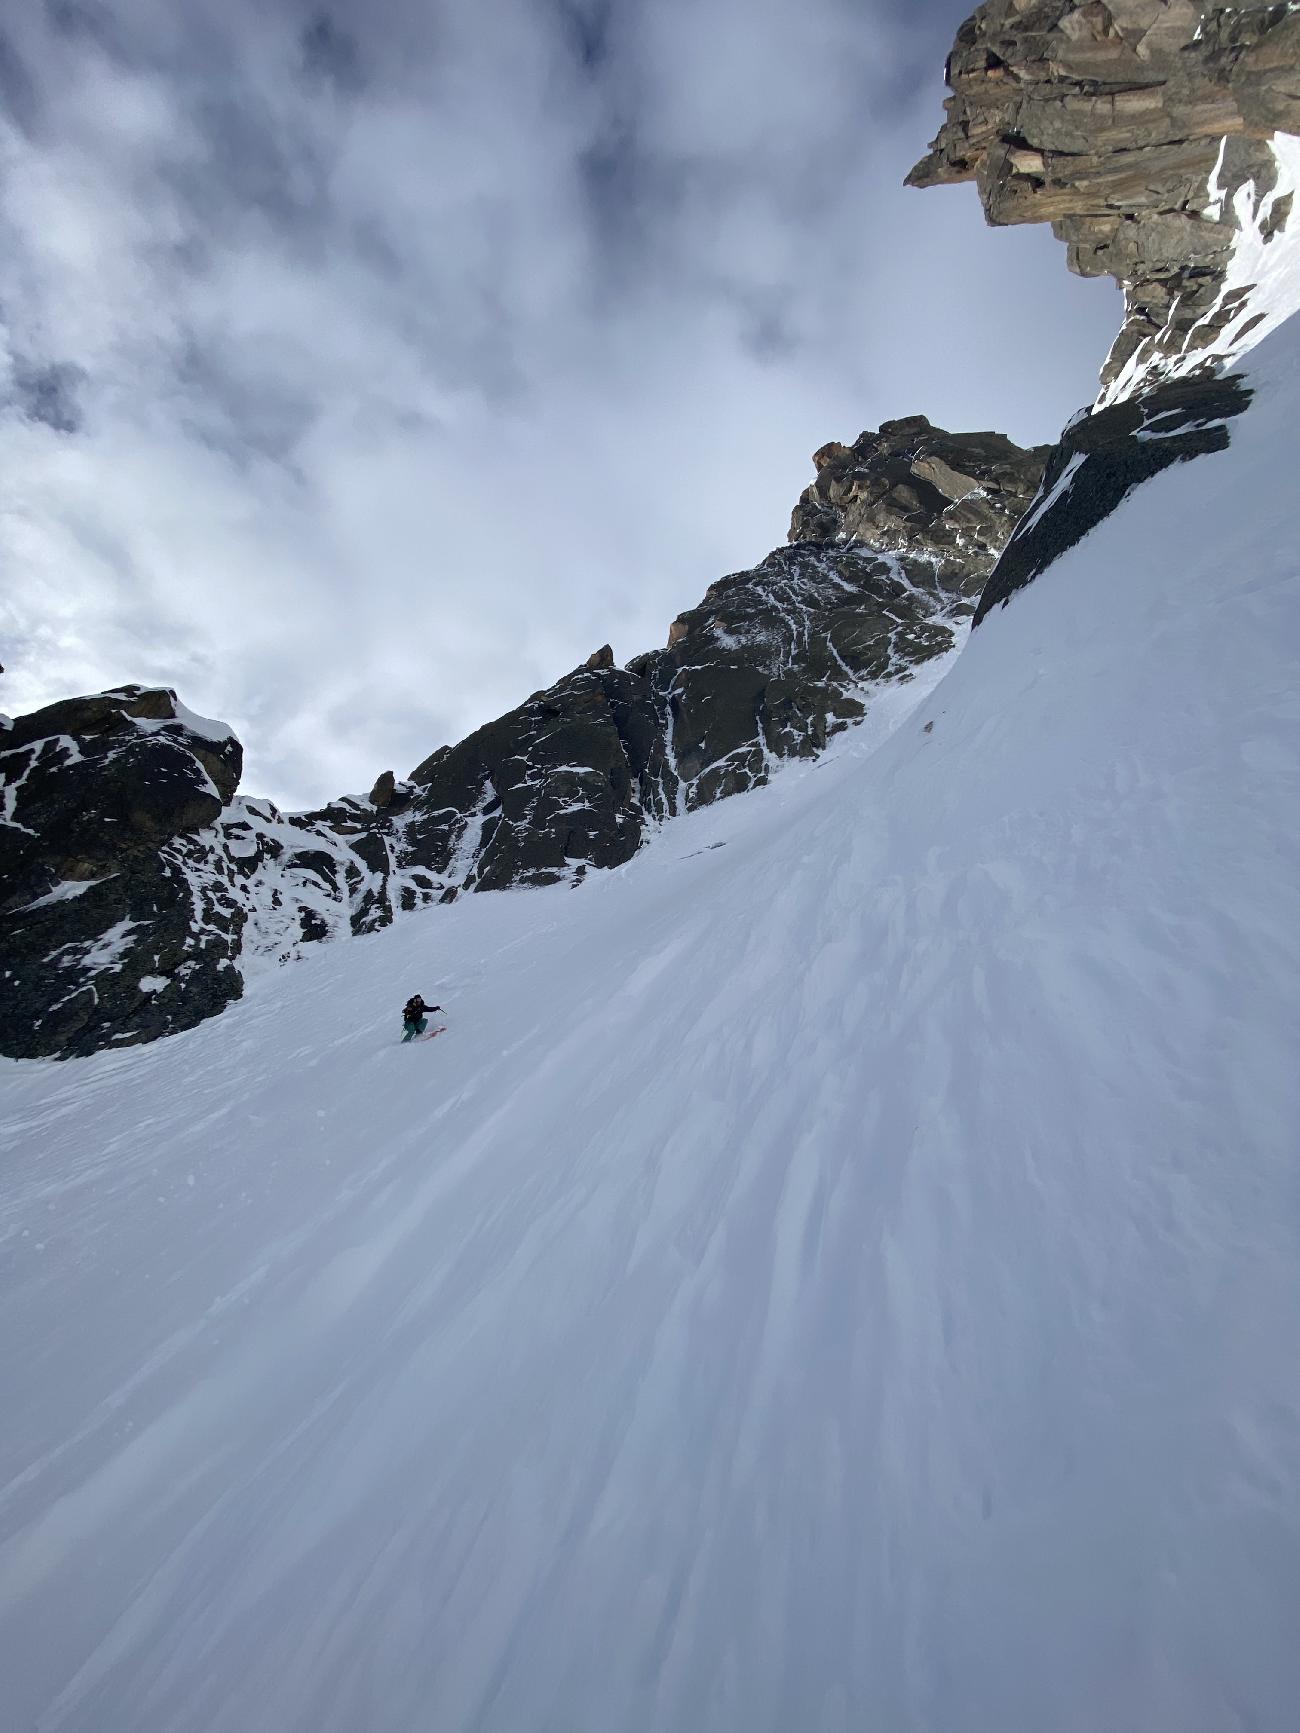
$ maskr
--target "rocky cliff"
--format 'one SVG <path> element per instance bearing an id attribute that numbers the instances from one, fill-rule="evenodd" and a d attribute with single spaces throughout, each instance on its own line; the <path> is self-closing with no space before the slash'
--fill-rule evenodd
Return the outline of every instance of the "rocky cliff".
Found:
<path id="1" fill-rule="evenodd" d="M 387 772 L 365 798 L 343 798 L 314 813 L 284 815 L 268 802 L 236 796 L 241 751 L 229 730 L 192 715 L 170 691 L 132 687 L 49 707 L 13 722 L 0 737 L 0 944 L 6 988 L 0 1008 L 0 1050 L 17 1056 L 78 1055 L 192 1026 L 238 996 L 248 967 L 292 957 L 302 945 L 373 930 L 412 910 L 471 891 L 571 881 L 630 859 L 651 828 L 676 814 L 764 783 L 779 761 L 811 755 L 868 708 L 872 692 L 952 646 L 1002 548 L 1036 492 L 1049 449 L 1022 450 L 995 433 L 951 435 L 917 415 L 816 453 L 816 478 L 794 510 L 789 542 L 752 569 L 724 576 L 670 626 L 667 645 L 617 667 L 607 647 L 555 684 L 455 745 L 439 748 L 402 781 Z"/>
<path id="2" fill-rule="evenodd" d="M 1278 152 L 1275 135 L 1300 133 L 1300 8 L 1293 4 L 1203 6 L 1184 0 L 988 0 L 962 25 L 948 63 L 947 121 L 908 180 L 918 186 L 974 180 L 991 224 L 1047 222 L 1066 245 L 1069 267 L 1083 276 L 1111 276 L 1125 288 L 1124 326 L 1102 371 L 1105 403 L 1207 358 L 1227 356 L 1256 330 L 1264 313 L 1249 304 L 1265 246 L 1286 224 L 1294 194 L 1295 152 Z M 1247 271 L 1231 269 L 1244 234 L 1255 243 Z"/>
<path id="3" fill-rule="evenodd" d="M 1204 6 L 1181 0 L 988 0 L 961 26 L 948 66 L 947 122 L 908 180 L 918 186 L 973 180 L 992 224 L 1050 221 L 1076 273 L 1115 276 L 1127 295 L 1124 325 L 1104 368 L 1099 402 L 1069 424 L 1050 457 L 1039 494 L 1001 554 L 980 598 L 975 624 L 1049 567 L 1137 487 L 1173 463 L 1206 457 L 1228 446 L 1232 419 L 1248 406 L 1250 392 L 1226 366 L 1300 306 L 1300 228 L 1294 200 L 1300 154 L 1300 4 Z"/>
<path id="4" fill-rule="evenodd" d="M 229 730 L 187 711 L 170 692 L 132 687 L 57 703 L 6 725 L 0 757 L 0 976 L 0 1025 L 4 1051 L 18 1056 L 91 1050 L 115 1041 L 142 1041 L 201 1021 L 240 995 L 240 910 L 220 895 L 211 870 L 215 851 L 206 839 L 228 809 L 242 768 L 242 749 Z"/>

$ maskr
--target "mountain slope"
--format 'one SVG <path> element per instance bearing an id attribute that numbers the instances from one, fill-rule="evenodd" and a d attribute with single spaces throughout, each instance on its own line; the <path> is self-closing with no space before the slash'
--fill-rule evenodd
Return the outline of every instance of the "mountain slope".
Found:
<path id="1" fill-rule="evenodd" d="M 1300 791 L 1300 546 L 1291 471 L 1300 378 L 1296 321 L 1260 345 L 1229 447 L 1160 473 L 989 619 L 889 740 L 882 710 L 817 764 L 790 766 L 765 789 L 692 814 L 577 896 L 565 887 L 468 899 L 262 978 L 223 1017 L 169 1041 L 60 1066 L 3 1065 L 7 1147 L 0 1485 L 0 1660 L 16 1728 L 216 1733 L 767 1729 L 1290 1729 L 1300 1688 L 1292 1614 L 1300 1594 L 1300 1214 L 1295 1177 Z M 449 1004 L 450 1032 L 428 1047 L 394 1046 L 396 1007 L 416 988 Z"/>
<path id="2" fill-rule="evenodd" d="M 1050 448 L 1020 449 L 997 433 L 949 434 L 918 414 L 817 452 L 818 477 L 796 507 L 789 542 L 753 568 L 723 577 L 671 625 L 668 644 L 616 668 L 610 648 L 455 745 L 439 747 L 401 783 L 385 771 L 367 796 L 344 796 L 315 813 L 282 815 L 270 802 L 234 797 L 243 751 L 228 729 L 191 714 L 170 689 L 130 687 L 0 721 L 0 945 L 7 991 L 0 1001 L 0 1051 L 13 1057 L 79 1056 L 193 1027 L 241 995 L 245 973 L 292 959 L 305 945 L 367 933 L 465 891 L 570 883 L 628 860 L 663 819 L 762 784 L 781 761 L 813 756 L 872 703 L 875 692 L 953 647 L 999 554 L 1038 489 Z M 211 754 L 216 741 L 229 762 L 229 777 Z"/>

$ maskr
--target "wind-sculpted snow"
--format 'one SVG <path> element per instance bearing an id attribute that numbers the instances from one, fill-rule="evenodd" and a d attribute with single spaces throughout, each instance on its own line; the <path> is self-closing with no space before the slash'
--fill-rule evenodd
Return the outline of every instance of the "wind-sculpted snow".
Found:
<path id="1" fill-rule="evenodd" d="M 254 979 L 242 1003 L 172 1040 L 64 1065 L 5 1064 L 0 1329 L 0 1667 L 7 1724 L 26 1733 L 539 1733 L 560 1728 L 708 1733 L 1034 1733 L 1065 1728 L 1291 1733 L 1300 1696 L 1300 1386 L 1300 1215 L 1295 1178 L 1300 946 L 1300 538 L 1292 476 L 1300 344 L 1289 326 L 1259 349 L 1229 448 L 1160 472 L 945 660 L 936 658 L 814 761 L 790 764 L 754 794 L 694 811 L 585 889 L 467 898 Z M 399 1005 L 415 990 L 449 1007 L 449 1032 L 427 1047 L 397 1046 Z"/>

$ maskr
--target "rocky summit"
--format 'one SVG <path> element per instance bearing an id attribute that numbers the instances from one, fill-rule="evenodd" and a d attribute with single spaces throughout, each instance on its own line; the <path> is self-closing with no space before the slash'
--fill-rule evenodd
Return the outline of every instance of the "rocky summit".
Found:
<path id="1" fill-rule="evenodd" d="M 132 687 L 49 707 L 9 724 L 1 737 L 0 942 L 5 974 L 0 1049 L 15 1056 L 73 1056 L 190 1027 L 240 995 L 248 967 L 291 959 L 304 945 L 374 930 L 400 915 L 468 891 L 580 881 L 589 870 L 625 863 L 652 828 L 674 815 L 762 784 L 781 760 L 811 756 L 869 707 L 872 692 L 951 648 L 1000 552 L 1035 494 L 1050 449 L 1022 450 L 997 433 L 949 434 L 916 415 L 816 453 L 816 478 L 794 511 L 789 543 L 752 568 L 723 577 L 671 625 L 667 644 L 618 667 L 608 645 L 563 678 L 457 744 L 438 748 L 403 780 L 385 771 L 366 797 L 344 797 L 313 813 L 283 815 L 269 802 L 236 795 L 242 753 L 230 730 L 192 715 L 169 690 Z"/>
<path id="2" fill-rule="evenodd" d="M 1241 313 L 1251 285 L 1229 282 L 1228 266 L 1243 225 L 1255 224 L 1265 242 L 1286 223 L 1292 189 L 1280 187 L 1273 135 L 1300 132 L 1300 9 L 1293 4 L 1204 6 L 1184 0 L 988 0 L 961 27 L 947 67 L 947 119 L 927 155 L 907 177 L 917 187 L 974 180 L 991 224 L 1050 222 L 1076 274 L 1113 277 L 1126 291 L 1125 322 L 1102 372 L 1103 384 L 1139 386 L 1162 376 L 1173 360 L 1211 352 Z"/>
<path id="3" fill-rule="evenodd" d="M 1008 515 L 1017 516 L 1025 509 L 1024 478 L 1046 459 L 1049 447 L 1027 453 L 997 432 L 949 434 L 919 415 L 886 422 L 875 432 L 864 432 L 851 447 L 832 441 L 813 455 L 817 479 L 806 489 L 792 515 L 790 542 L 862 541 L 881 551 L 926 558 L 947 587 L 974 596 L 1006 540 Z"/>

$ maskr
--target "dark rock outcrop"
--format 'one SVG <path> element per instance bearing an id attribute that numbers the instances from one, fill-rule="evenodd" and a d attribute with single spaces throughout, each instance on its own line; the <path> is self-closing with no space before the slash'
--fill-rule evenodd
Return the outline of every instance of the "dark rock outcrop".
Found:
<path id="1" fill-rule="evenodd" d="M 730 575 L 712 586 L 700 604 L 673 622 L 667 649 L 628 664 L 649 679 L 663 717 L 673 773 L 663 792 L 667 810 L 689 809 L 761 784 L 779 760 L 812 756 L 836 733 L 865 713 L 873 688 L 908 677 L 915 667 L 954 646 L 956 625 L 968 618 L 1000 550 L 1032 499 L 1050 448 L 1021 449 L 998 433 L 950 434 L 915 415 L 864 433 L 851 445 L 831 443 L 813 455 L 817 475 L 793 511 L 789 543 L 751 570 Z"/>
<path id="2" fill-rule="evenodd" d="M 112 1042 L 122 1044 L 191 1026 L 241 995 L 239 910 L 213 895 L 205 851 L 194 839 L 219 818 L 237 787 L 243 752 L 233 734 L 186 711 L 170 690 L 132 687 L 55 704 L 15 720 L 0 736 L 0 949 L 4 977 L 3 1046 L 13 1056 L 87 1053 Z"/>
<path id="3" fill-rule="evenodd" d="M 1300 10 L 1293 5 L 1205 6 L 1182 0 L 991 0 L 962 24 L 948 64 L 948 120 L 908 181 L 919 186 L 974 180 L 991 224 L 1047 221 L 1067 246 L 1069 268 L 1084 276 L 1112 275 L 1126 290 L 1126 318 L 1101 376 L 1109 386 L 1123 375 L 1135 390 L 1162 377 L 1171 363 L 1209 351 L 1243 309 L 1224 294 L 1225 272 L 1239 224 L 1234 195 L 1250 185 L 1253 221 L 1274 185 L 1277 163 L 1268 142 L 1276 130 L 1300 133 Z M 1288 212 L 1274 203 L 1264 226 L 1281 224 Z"/>
<path id="4" fill-rule="evenodd" d="M 1251 393 L 1238 374 L 1223 377 L 1175 379 L 1077 420 L 1065 431 L 1048 464 L 1039 498 L 1005 548 L 980 598 L 974 621 L 977 626 L 994 607 L 1005 603 L 1113 512 L 1131 490 L 1173 464 L 1225 449 L 1229 442 L 1228 421 L 1248 407 Z"/>
<path id="5" fill-rule="evenodd" d="M 671 766 L 664 796 L 670 810 L 690 809 L 765 783 L 775 762 L 815 755 L 835 733 L 865 714 L 872 685 L 909 676 L 914 667 L 953 646 L 953 622 L 970 608 L 953 591 L 945 591 L 928 568 L 912 570 L 902 561 L 853 542 L 836 545 L 799 542 L 774 552 L 756 568 L 726 577 L 710 588 L 700 606 L 675 620 L 670 645 L 629 665 L 646 676 L 661 708 Z"/>
<path id="6" fill-rule="evenodd" d="M 0 842 L 6 900 L 0 908 L 0 941 L 10 989 L 0 1007 L 0 1050 L 20 1056 L 79 1054 L 192 1026 L 241 993 L 241 971 L 290 959 L 305 945 L 381 928 L 401 914 L 475 890 L 580 881 L 589 869 L 623 864 L 665 818 L 763 783 L 781 760 L 810 756 L 868 708 L 872 692 L 949 649 L 1042 473 L 1047 450 L 1022 451 L 996 434 L 950 435 L 917 416 L 817 454 L 818 477 L 794 513 L 791 542 L 752 569 L 725 576 L 671 626 L 668 645 L 617 667 L 607 645 L 551 687 L 456 744 L 438 749 L 404 781 L 385 771 L 366 799 L 340 799 L 312 813 L 283 815 L 271 803 L 236 797 L 240 751 L 232 736 L 189 716 L 170 693 L 129 689 L 47 708 L 12 725 L 0 756 L 5 802 Z"/>
<path id="7" fill-rule="evenodd" d="M 1004 544 L 1010 528 L 1026 509 L 1050 448 L 1024 450 L 996 432 L 950 435 L 919 415 L 882 424 L 878 432 L 864 432 L 851 447 L 831 442 L 813 455 L 817 478 L 804 492 L 792 516 L 790 542 L 860 541 L 883 553 L 906 554 L 932 562 L 945 581 L 973 595 Z"/>
<path id="8" fill-rule="evenodd" d="M 441 748 L 411 773 L 420 794 L 400 839 L 402 860 L 417 860 L 435 872 L 447 892 L 558 882 L 579 865 L 612 866 L 629 858 L 639 845 L 646 819 L 664 815 L 657 793 L 663 777 L 663 747 L 644 679 L 610 666 L 584 666 L 454 746 Z"/>
<path id="9" fill-rule="evenodd" d="M 628 664 L 651 682 L 663 720 L 675 781 L 663 790 L 668 810 L 693 807 L 761 784 L 777 761 L 814 755 L 837 732 L 864 714 L 873 687 L 908 677 L 915 667 L 954 646 L 956 625 L 968 618 L 996 557 L 1033 497 L 1050 448 L 1021 449 L 997 433 L 951 435 L 917 415 L 862 434 L 852 446 L 833 444 L 814 454 L 817 477 L 794 510 L 789 544 L 749 571 L 732 574 L 712 586 L 699 606 L 674 621 L 667 649 Z"/>

